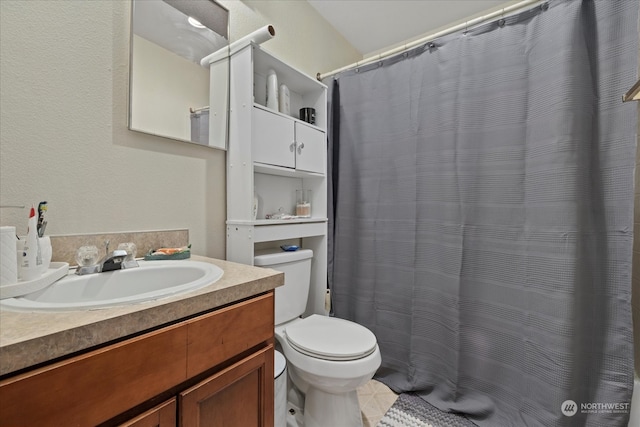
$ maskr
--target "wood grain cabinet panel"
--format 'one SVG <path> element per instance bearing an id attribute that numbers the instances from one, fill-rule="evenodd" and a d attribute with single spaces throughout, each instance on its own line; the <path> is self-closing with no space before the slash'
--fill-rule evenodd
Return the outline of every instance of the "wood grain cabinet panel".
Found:
<path id="1" fill-rule="evenodd" d="M 188 362 L 187 373 L 190 378 L 247 350 L 273 338 L 274 334 L 274 293 L 270 293 L 236 304 L 200 317 L 188 323 Z"/>
<path id="2" fill-rule="evenodd" d="M 186 325 L 180 324 L 134 338 L 120 343 L 35 370 L 0 382 L 0 426 L 90 426 L 99 424 L 181 383 L 186 380 L 186 350 L 187 330 Z"/>
<path id="3" fill-rule="evenodd" d="M 99 424 L 112 425 L 120 423 L 120 427 L 174 427 L 179 420 L 185 425 L 216 426 L 273 427 L 273 377 L 274 291 L 264 294 L 188 320 L 40 368 L 0 381 L 0 427 L 33 426 L 94 426 Z M 157 398 L 170 400 L 142 414 Z M 206 377 L 196 388 L 190 386 Z M 122 418 L 135 417 L 123 424 Z"/>
<path id="4" fill-rule="evenodd" d="M 177 399 L 173 398 L 125 423 L 119 425 L 119 427 L 175 427 L 177 420 Z"/>
<path id="5" fill-rule="evenodd" d="M 225 427 L 273 427 L 274 417 L 273 395 L 274 391 L 273 382 L 274 369 L 273 358 L 273 344 L 236 363 L 180 394 L 179 400 L 180 408 L 180 427 L 206 427 L 210 426 Z"/>

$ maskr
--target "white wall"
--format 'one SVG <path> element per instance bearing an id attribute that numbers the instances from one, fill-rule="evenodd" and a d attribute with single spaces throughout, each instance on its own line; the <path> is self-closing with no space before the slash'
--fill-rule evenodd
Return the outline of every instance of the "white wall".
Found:
<path id="1" fill-rule="evenodd" d="M 318 72 L 326 72 L 362 59 L 362 55 L 352 46 L 312 7 L 304 0 L 219 0 L 220 4 L 229 9 L 231 18 L 230 24 L 231 40 L 235 40 L 265 25 L 272 24 L 276 31 L 276 36 L 262 45 L 267 50 L 301 71 L 315 77 Z"/>
<path id="2" fill-rule="evenodd" d="M 129 131 L 127 127 L 130 1 L 126 0 L 74 1 L 0 0 L 0 204 L 36 204 L 43 199 L 49 201 L 48 234 L 64 234 L 180 228 L 189 228 L 194 253 L 224 258 L 225 244 L 225 152 Z M 308 74 L 334 69 L 360 59 L 357 52 L 337 34 L 305 1 L 249 1 L 227 0 L 220 2 L 230 10 L 231 40 L 236 39 L 268 23 L 274 25 L 278 35 L 264 46 Z M 0 225 L 16 225 L 20 234 L 26 233 L 27 210 L 0 209 Z"/>

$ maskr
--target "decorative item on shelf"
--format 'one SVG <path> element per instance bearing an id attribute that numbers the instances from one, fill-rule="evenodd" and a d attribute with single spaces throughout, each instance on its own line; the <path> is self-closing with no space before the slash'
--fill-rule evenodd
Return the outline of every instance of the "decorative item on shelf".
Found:
<path id="1" fill-rule="evenodd" d="M 311 206 L 310 202 L 311 196 L 311 190 L 299 189 L 301 190 L 296 190 L 296 217 L 307 218 L 311 217 Z"/>
<path id="2" fill-rule="evenodd" d="M 283 207 L 280 207 L 278 212 L 276 213 L 266 214 L 265 217 L 266 219 L 275 220 L 287 220 L 294 219 L 297 217 L 296 216 L 289 213 L 285 213 Z"/>
<path id="3" fill-rule="evenodd" d="M 190 258 L 191 251 L 190 253 L 191 244 L 180 248 L 161 248 L 149 251 L 144 257 L 144 261 L 161 260 L 179 260 L 186 259 Z"/>
<path id="4" fill-rule="evenodd" d="M 304 107 L 306 108 L 301 108 L 299 111 L 299 119 L 310 124 L 315 125 L 316 120 L 315 119 L 315 109 L 310 107 Z"/>
<path id="5" fill-rule="evenodd" d="M 273 69 L 269 69 L 267 76 L 266 99 L 266 107 L 277 111 L 279 110 L 278 93 L 278 81 L 276 73 Z"/>
<path id="6" fill-rule="evenodd" d="M 290 116 L 290 92 L 288 88 L 285 84 L 281 84 L 279 88 L 279 112 Z"/>
<path id="7" fill-rule="evenodd" d="M 254 192 L 253 199 L 253 207 L 252 216 L 253 220 L 256 220 L 257 218 L 258 205 L 259 201 L 257 193 Z"/>

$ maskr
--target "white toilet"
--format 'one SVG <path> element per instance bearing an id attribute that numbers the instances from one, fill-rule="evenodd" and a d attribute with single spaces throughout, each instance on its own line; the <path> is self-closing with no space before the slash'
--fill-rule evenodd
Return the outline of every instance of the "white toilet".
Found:
<path id="1" fill-rule="evenodd" d="M 276 269 L 285 273 L 285 285 L 275 289 L 275 335 L 287 361 L 288 373 L 295 388 L 288 393 L 290 401 L 301 394 L 304 402 L 292 402 L 293 406 L 303 406 L 303 427 L 362 427 L 362 422 L 356 389 L 371 379 L 381 363 L 381 356 L 374 334 L 365 327 L 346 320 L 315 314 L 303 319 L 299 317 L 305 312 L 309 292 L 312 251 L 307 249 L 290 252 L 284 252 L 278 249 L 256 251 L 254 265 Z M 300 425 L 299 417 L 289 416 L 288 425 Z"/>

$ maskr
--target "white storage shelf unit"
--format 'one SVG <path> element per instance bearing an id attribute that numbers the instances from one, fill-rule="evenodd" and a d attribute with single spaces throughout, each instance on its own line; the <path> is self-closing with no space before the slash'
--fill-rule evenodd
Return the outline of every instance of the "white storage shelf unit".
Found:
<path id="1" fill-rule="evenodd" d="M 327 121 L 326 86 L 315 79 L 306 75 L 268 53 L 254 44 L 253 48 L 254 87 L 254 102 L 259 106 L 266 106 L 266 80 L 269 69 L 274 69 L 278 78 L 278 84 L 284 83 L 290 91 L 290 115 L 299 120 L 299 109 L 305 107 L 315 108 L 316 114 L 316 126 L 322 130 L 326 129 Z"/>
<path id="2" fill-rule="evenodd" d="M 312 266 L 312 287 L 307 313 L 324 313 L 324 296 L 326 287 L 327 237 L 326 127 L 327 121 L 326 86 L 283 62 L 256 45 L 251 44 L 231 56 L 231 74 L 227 190 L 227 260 L 253 265 L 254 244 L 268 242 L 275 247 L 286 241 L 296 240 L 302 247 L 314 250 Z M 278 83 L 288 85 L 290 96 L 291 114 L 287 115 L 266 107 L 266 75 L 271 68 L 276 72 Z M 295 214 L 295 192 L 298 188 L 311 190 L 311 218 L 300 218 L 285 220 L 266 220 L 265 215 L 281 211 Z M 312 125 L 298 119 L 298 110 L 304 107 L 314 108 L 316 112 L 316 124 Z M 254 192 L 258 197 L 258 211 L 255 221 L 253 217 L 253 202 Z"/>

